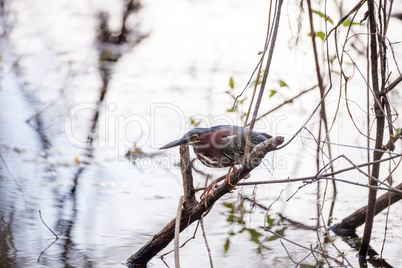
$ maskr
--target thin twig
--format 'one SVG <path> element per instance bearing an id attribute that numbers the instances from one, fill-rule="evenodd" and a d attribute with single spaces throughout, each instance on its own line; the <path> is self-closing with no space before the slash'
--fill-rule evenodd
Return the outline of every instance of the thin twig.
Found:
<path id="1" fill-rule="evenodd" d="M 42 255 L 55 243 L 57 243 L 55 242 L 59 239 L 55 239 L 52 243 L 41 252 L 38 258 L 37 263 L 39 263 Z"/>
<path id="2" fill-rule="evenodd" d="M 309 16 L 310 32 L 312 44 L 313 49 L 314 59 L 316 70 L 317 79 L 320 91 L 320 97 L 323 98 L 325 91 L 322 75 L 320 69 L 319 59 L 318 57 L 317 46 L 315 40 L 316 32 L 315 32 L 312 14 L 313 13 L 311 5 L 311 0 L 307 0 L 308 14 Z M 323 99 L 321 107 L 320 118 L 324 126 L 325 134 L 324 141 L 328 140 L 330 143 L 330 131 L 328 127 L 327 112 L 326 113 L 325 99 Z M 328 151 L 329 159 L 332 160 L 332 147 L 329 143 L 328 147 Z M 334 180 L 333 182 L 334 193 L 336 194 L 337 190 L 336 185 Z M 330 84 L 329 88 L 333 87 L 332 86 L 332 82 L 330 74 L 330 68 L 329 71 Z M 327 58 L 329 58 L 328 46 L 327 42 Z M 331 165 L 330 167 L 332 172 L 334 171 L 334 167 Z M 332 125 L 334 124 L 336 118 L 334 118 Z M 319 135 L 318 139 L 321 140 L 321 136 Z M 322 129 L 320 127 L 320 135 Z M 321 146 L 324 148 L 325 144 Z M 320 125 L 321 127 L 321 122 Z M 318 162 L 318 157 L 317 160 Z"/>
<path id="3" fill-rule="evenodd" d="M 322 214 L 322 206 L 319 205 L 321 204 L 316 204 L 320 212 L 321 210 L 320 216 L 325 232 L 329 240 L 332 245 L 337 251 L 342 258 L 347 262 L 350 267 L 353 267 L 346 257 L 345 257 L 343 252 L 340 251 L 333 241 L 330 236 L 329 231 L 327 228 L 324 218 Z"/>
<path id="4" fill-rule="evenodd" d="M 341 158 L 343 158 L 348 161 L 351 165 L 361 173 L 367 177 L 371 179 L 375 180 L 379 183 L 387 187 L 390 187 L 390 185 L 388 185 L 379 180 L 378 180 L 369 174 L 365 172 L 361 169 L 355 164 L 349 158 L 342 154 L 331 161 L 331 163 Z M 317 175 L 324 171 L 326 171 L 325 170 L 329 164 L 327 164 L 327 165 L 323 167 Z"/>
<path id="5" fill-rule="evenodd" d="M 293 241 L 288 239 L 281 235 L 268 229 L 266 229 L 264 230 L 286 241 L 299 247 L 310 251 L 310 249 L 312 253 L 313 252 L 317 253 L 324 257 L 325 257 L 334 261 L 338 264 L 343 266 L 342 262 L 340 262 L 337 258 L 333 257 L 332 257 L 322 252 L 315 250 L 309 248 Z"/>
<path id="6" fill-rule="evenodd" d="M 294 265 L 295 263 L 297 267 L 298 263 L 294 261 L 289 252 L 285 246 L 281 239 L 279 240 L 282 246 L 285 250 L 288 256 L 292 263 L 293 261 Z"/>
<path id="7" fill-rule="evenodd" d="M 281 221 L 286 221 L 290 223 L 292 225 L 299 229 L 311 230 L 315 231 L 317 229 L 314 227 L 308 226 L 302 223 L 292 220 L 280 213 L 276 212 L 277 214 L 281 219 Z M 268 210 L 268 207 L 267 207 L 256 201 L 256 200 L 246 196 L 242 196 L 242 199 L 245 200 L 249 201 L 254 206 L 255 206 L 259 207 L 265 211 Z"/>
<path id="8" fill-rule="evenodd" d="M 296 264 L 296 268 L 300 266 L 302 267 L 304 266 L 301 266 L 301 263 L 309 257 L 312 253 L 313 252 L 309 252 L 308 254 L 297 263 Z"/>
<path id="9" fill-rule="evenodd" d="M 384 231 L 384 238 L 383 238 L 381 250 L 380 255 L 380 259 L 383 259 L 383 253 L 385 246 L 386 239 L 387 235 L 388 225 L 389 215 L 391 204 L 391 197 L 389 194 L 388 202 L 388 206 L 386 215 Z"/>
<path id="10" fill-rule="evenodd" d="M 212 268 L 214 267 L 212 257 L 210 248 L 208 242 L 204 226 L 203 219 L 203 215 L 199 221 L 201 226 L 202 231 L 205 244 L 207 250 L 210 263 L 210 267 Z"/>
<path id="11" fill-rule="evenodd" d="M 402 74 L 397 78 L 390 84 L 385 88 L 385 90 L 383 94 L 387 94 L 388 93 L 398 85 L 402 80 Z"/>
<path id="12" fill-rule="evenodd" d="M 271 42 L 267 42 L 270 44 L 269 49 L 268 56 L 264 72 L 263 78 L 261 84 L 259 93 L 254 110 L 252 118 L 250 123 L 249 130 L 247 137 L 246 144 L 244 152 L 245 156 L 249 152 L 252 133 L 262 99 L 264 92 L 268 76 L 274 52 L 279 26 L 281 11 L 283 0 L 277 0 L 276 4 L 277 4 L 275 16 L 274 17 L 275 21 L 273 25 Z"/>
<path id="13" fill-rule="evenodd" d="M 312 247 L 312 246 L 311 244 L 309 250 L 310 248 L 310 252 L 316 261 L 317 263 L 321 264 L 321 263 L 317 258 L 314 253 L 314 251 Z M 316 247 L 317 249 L 317 246 Z"/>
<path id="14" fill-rule="evenodd" d="M 382 92 L 376 93 L 376 90 L 370 86 L 360 70 L 360 69 L 356 63 L 353 59 L 348 52 L 344 51 L 344 52 L 349 58 L 352 62 L 355 67 L 358 71 L 362 78 L 368 86 L 373 96 L 373 97 L 375 104 L 374 106 L 382 113 L 382 117 L 385 117 L 389 125 L 393 127 L 393 129 L 396 129 L 392 121 L 386 114 L 382 106 L 382 104 L 379 98 L 383 95 L 384 95 L 384 92 Z"/>
<path id="15" fill-rule="evenodd" d="M 189 238 L 179 247 L 182 248 L 190 241 L 196 238 L 196 234 L 198 230 L 199 225 L 200 225 L 198 221 L 192 237 Z M 161 255 L 160 258 L 162 259 L 167 255 L 175 251 L 174 250 L 174 249 L 171 250 Z"/>
<path id="16" fill-rule="evenodd" d="M 257 118 L 256 121 L 257 121 L 264 117 L 280 108 L 285 105 L 292 102 L 296 99 L 309 92 L 316 88 L 319 85 L 315 85 L 307 89 L 300 92 L 300 93 L 293 97 L 284 101 L 283 103 L 273 108 Z M 251 124 L 246 124 L 246 126 L 249 126 Z"/>
<path id="17" fill-rule="evenodd" d="M 310 115 L 300 128 L 299 128 L 287 142 L 277 148 L 278 150 L 283 148 L 290 144 L 298 135 L 305 127 L 321 106 L 326 97 L 329 93 L 331 90 L 331 88 L 328 88 L 324 95 L 319 102 Z"/>
<path id="18" fill-rule="evenodd" d="M 41 210 L 39 210 L 39 215 L 42 222 L 49 231 L 55 236 L 55 240 L 47 247 L 41 252 L 38 258 L 37 263 L 39 263 L 42 255 L 57 241 L 58 241 L 59 237 L 53 230 L 49 227 L 48 226 L 44 221 L 41 214 Z"/>
<path id="19" fill-rule="evenodd" d="M 182 195 L 179 200 L 177 211 L 175 227 L 174 240 L 174 250 L 175 266 L 176 268 L 180 268 L 179 247 L 179 238 L 180 230 L 181 212 L 183 204 L 184 197 Z"/>
<path id="20" fill-rule="evenodd" d="M 313 176 L 302 177 L 296 178 L 291 178 L 279 180 L 256 181 L 237 183 L 238 186 L 252 186 L 264 184 L 271 184 L 284 183 L 299 182 L 301 181 L 307 183 L 305 184 L 310 184 L 315 181 L 324 179 L 329 180 L 337 180 L 337 181 L 363 187 L 389 191 L 391 192 L 402 193 L 402 191 L 394 188 L 387 185 L 386 184 L 387 188 L 375 186 L 376 187 L 372 186 L 337 178 L 327 178 L 330 176 L 353 170 L 357 167 L 363 167 L 390 160 L 396 158 L 400 157 L 402 155 L 397 155 L 391 157 L 358 165 L 355 167 L 350 167 L 342 169 L 337 171 L 325 174 L 318 176 L 317 175 Z M 200 187 L 195 189 L 196 192 L 207 189 L 205 187 Z"/>
<path id="21" fill-rule="evenodd" d="M 162 256 L 160 257 L 162 261 L 166 266 L 166 267 L 170 268 L 170 267 L 164 259 L 164 256 Z"/>
<path id="22" fill-rule="evenodd" d="M 354 6 L 349 13 L 342 17 L 334 28 L 330 30 L 330 32 L 326 35 L 326 39 L 328 38 L 330 34 L 340 26 L 346 19 L 350 17 L 350 15 L 358 11 L 363 5 L 366 1 L 367 0 L 362 0 Z"/>
<path id="23" fill-rule="evenodd" d="M 39 210 L 39 215 L 42 222 L 46 227 L 56 238 L 56 240 L 59 239 L 59 236 L 49 227 L 48 226 L 44 221 L 41 214 L 41 210 Z"/>
<path id="24" fill-rule="evenodd" d="M 259 77 L 261 73 L 262 68 L 262 64 L 259 64 L 259 67 L 258 72 L 256 78 L 256 82 L 254 86 L 253 92 L 249 107 L 247 112 L 246 117 L 244 124 L 246 127 L 247 125 L 248 119 L 250 114 L 253 103 L 258 85 Z M 263 62 L 265 55 L 267 47 L 268 47 L 269 35 L 271 27 L 271 18 L 272 4 L 272 0 L 271 0 L 268 14 L 268 21 L 266 37 L 264 45 L 264 49 L 263 53 L 261 57 L 261 62 Z"/>

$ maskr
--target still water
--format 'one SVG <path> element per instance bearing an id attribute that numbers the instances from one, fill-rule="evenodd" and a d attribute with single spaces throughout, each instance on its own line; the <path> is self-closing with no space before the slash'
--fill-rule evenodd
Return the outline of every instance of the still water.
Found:
<path id="1" fill-rule="evenodd" d="M 126 1 L 74 1 L 13 0 L 4 2 L 1 19 L 1 53 L 0 128 L 1 132 L 0 197 L 0 229 L 1 267 L 124 267 L 122 263 L 139 249 L 174 217 L 182 189 L 178 150 L 158 151 L 159 147 L 181 136 L 197 122 L 204 126 L 223 124 L 242 125 L 241 114 L 247 110 L 252 88 L 247 90 L 244 105 L 239 105 L 239 112 L 226 112 L 233 104 L 232 96 L 239 94 L 247 82 L 259 59 L 258 52 L 262 50 L 265 38 L 268 7 L 268 1 L 184 1 L 143 1 L 141 6 L 133 5 L 128 13 Z M 242 187 L 221 199 L 204 220 L 214 267 L 286 267 L 302 261 L 303 265 L 317 266 L 317 259 L 306 250 L 263 231 L 264 226 L 306 247 L 314 247 L 324 240 L 322 227 L 317 231 L 317 200 L 324 207 L 323 214 L 326 221 L 333 204 L 332 224 L 366 204 L 367 189 L 338 183 L 338 195 L 333 197 L 332 185 L 322 182 L 317 195 L 317 184 L 308 185 L 293 195 L 303 183 L 252 186 Z M 315 85 L 315 71 L 307 27 L 302 29 L 301 37 L 296 47 L 298 3 L 286 1 L 266 95 L 260 111 L 268 111 L 285 100 Z M 316 144 L 308 132 L 303 133 L 284 149 L 267 155 L 262 165 L 253 172 L 249 181 L 282 179 L 315 175 Z M 319 99 L 318 91 L 312 91 L 259 121 L 254 129 L 289 139 L 311 112 Z M 398 203 L 391 207 L 383 258 L 393 267 L 401 267 L 402 235 L 399 229 L 402 205 Z M 209 259 L 202 234 L 199 228 L 195 238 L 180 250 L 182 267 L 209 267 Z M 343 110 L 336 121 L 331 136 L 334 143 L 365 146 Z M 336 246 L 354 266 L 358 266 L 353 240 L 339 237 L 330 232 Z M 386 221 L 385 212 L 377 216 L 371 245 L 376 252 L 381 253 Z M 333 155 L 345 154 L 356 163 L 366 162 L 366 150 L 335 145 Z M 215 178 L 224 174 L 226 170 L 213 170 L 195 162 L 195 167 L 203 173 L 194 172 L 195 186 L 200 188 L 205 182 L 205 172 Z M 338 92 L 329 95 L 327 103 L 328 114 L 333 115 L 337 105 Z M 366 178 L 358 172 L 351 172 L 341 177 L 366 184 Z M 182 243 L 193 236 L 195 224 L 181 234 Z M 339 259 L 339 254 L 330 243 L 323 244 L 329 255 Z M 150 262 L 150 267 L 167 267 L 157 256 Z M 250 201 L 240 199 L 239 194 L 255 198 L 261 206 L 252 206 Z M 318 130 L 318 116 L 307 127 L 316 134 Z M 173 253 L 163 257 L 170 267 L 174 266 Z M 125 12 L 127 33 L 120 34 Z M 341 160 L 335 163 L 336 168 L 348 167 L 347 163 Z M 349 97 L 360 101 L 360 92 L 351 92 Z M 402 23 L 396 20 L 394 28 L 389 29 L 391 35 Z M 402 173 L 398 170 L 393 175 L 398 184 Z M 278 80 L 286 81 L 287 87 L 278 87 Z M 394 105 L 402 104 L 396 92 Z M 279 93 L 269 99 L 271 88 Z M 234 90 L 229 87 L 230 76 L 234 81 Z M 126 156 L 129 150 L 134 153 L 130 161 Z M 395 3 L 395 9 L 402 10 L 400 3 Z M 59 237 L 57 241 L 46 225 Z M 171 244 L 159 256 L 173 248 Z M 356 233 L 361 238 L 361 226 Z M 396 59 L 402 55 L 396 50 Z"/>

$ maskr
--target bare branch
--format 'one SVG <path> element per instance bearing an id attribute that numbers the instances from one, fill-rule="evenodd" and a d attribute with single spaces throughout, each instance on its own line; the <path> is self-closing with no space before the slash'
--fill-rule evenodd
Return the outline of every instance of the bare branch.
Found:
<path id="1" fill-rule="evenodd" d="M 346 261 L 350 267 L 353 267 L 346 257 L 345 257 L 344 253 L 341 252 L 335 244 L 331 238 L 328 230 L 323 216 L 322 213 L 320 213 L 321 218 L 323 226 L 325 230 L 325 232 L 330 242 L 335 249 L 336 249 L 340 256 L 342 256 L 342 259 Z M 319 211 L 322 212 L 322 206 L 321 208 L 320 204 L 317 204 Z"/>
<path id="2" fill-rule="evenodd" d="M 317 253 L 326 258 L 330 259 L 334 261 L 338 264 L 343 266 L 343 263 L 338 260 L 337 258 L 333 257 L 330 256 L 320 251 L 314 250 L 311 248 L 309 248 L 293 241 L 288 239 L 281 235 L 268 229 L 266 229 L 264 230 L 284 240 L 297 246 L 315 253 Z"/>
<path id="3" fill-rule="evenodd" d="M 275 16 L 275 21 L 273 26 L 273 30 L 271 42 L 267 42 L 270 44 L 269 49 L 268 56 L 264 72 L 263 78 L 261 84 L 259 93 L 254 110 L 252 118 L 250 123 L 249 130 L 247 137 L 245 149 L 245 155 L 249 152 L 252 133 L 262 99 L 266 84 L 271 64 L 272 59 L 279 27 L 279 24 L 283 0 L 277 0 L 277 6 Z M 269 48 L 267 46 L 266 50 Z"/>
<path id="4" fill-rule="evenodd" d="M 188 145 L 181 145 L 180 147 L 181 165 L 181 171 L 183 180 L 184 200 L 184 206 L 188 206 L 193 205 L 196 203 L 195 194 L 192 175 L 191 164 L 189 154 L 189 149 Z"/>
<path id="5" fill-rule="evenodd" d="M 340 19 L 336 26 L 332 29 L 330 31 L 326 37 L 326 39 L 328 38 L 331 33 L 335 30 L 348 18 L 354 13 L 358 11 L 363 5 L 366 1 L 367 0 L 362 0 L 356 4 L 349 13 L 344 16 L 344 17 Z"/>
<path id="6" fill-rule="evenodd" d="M 284 101 L 283 103 L 273 108 L 257 118 L 256 121 L 257 121 L 264 117 L 280 108 L 285 105 L 292 102 L 296 99 L 305 94 L 311 91 L 317 87 L 319 85 L 315 85 L 307 89 L 300 92 L 300 93 L 293 97 Z M 247 126 L 251 125 L 249 124 L 245 125 Z"/>
<path id="7" fill-rule="evenodd" d="M 39 215 L 42 222 L 49 231 L 55 236 L 55 240 L 47 247 L 41 252 L 38 258 L 37 262 L 39 263 L 42 255 L 57 241 L 58 241 L 59 237 L 51 228 L 47 226 L 47 225 L 44 221 L 41 214 L 41 210 L 39 210 Z"/>
<path id="8" fill-rule="evenodd" d="M 48 226 L 44 221 L 41 214 L 41 210 L 39 210 L 39 215 L 42 222 L 45 226 L 56 238 L 57 239 L 59 239 L 58 235 L 49 227 Z"/>
<path id="9" fill-rule="evenodd" d="M 338 234 L 342 234 L 347 233 L 354 232 L 355 229 L 363 224 L 364 224 L 366 218 L 367 206 L 364 206 L 357 210 L 353 213 L 347 217 L 342 220 L 341 223 L 336 224 L 331 227 L 331 229 Z M 376 215 L 389 206 L 402 199 L 402 192 L 387 192 L 378 198 L 375 202 L 375 215 Z M 402 190 L 402 183 L 395 187 L 395 189 Z"/>
<path id="10" fill-rule="evenodd" d="M 401 75 L 385 88 L 385 90 L 383 94 L 386 94 L 396 87 L 402 80 L 402 73 Z"/>
<path id="11" fill-rule="evenodd" d="M 180 226 L 181 212 L 183 204 L 183 196 L 181 196 L 179 200 L 175 225 L 174 242 L 174 248 L 175 266 L 176 268 L 180 268 L 179 248 L 179 242 Z"/>
<path id="12" fill-rule="evenodd" d="M 212 268 L 214 267 L 212 257 L 210 248 L 208 242 L 204 226 L 203 219 L 203 215 L 199 221 L 201 226 L 201 227 L 203 235 L 204 240 L 207 250 L 210 263 L 210 267 Z"/>

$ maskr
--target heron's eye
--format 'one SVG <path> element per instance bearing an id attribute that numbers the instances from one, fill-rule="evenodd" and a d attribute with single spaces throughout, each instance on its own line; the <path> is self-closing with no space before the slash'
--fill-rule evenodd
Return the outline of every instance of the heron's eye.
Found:
<path id="1" fill-rule="evenodd" d="M 195 140 L 199 137 L 197 136 L 199 135 L 195 134 L 191 136 L 190 137 L 191 140 Z"/>

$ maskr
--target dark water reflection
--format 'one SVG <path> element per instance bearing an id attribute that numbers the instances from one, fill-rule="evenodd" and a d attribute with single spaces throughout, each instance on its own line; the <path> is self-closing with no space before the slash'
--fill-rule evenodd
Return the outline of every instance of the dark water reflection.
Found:
<path id="1" fill-rule="evenodd" d="M 222 1 L 208 3 L 181 1 L 170 3 L 126 1 L 52 1 L 1 1 L 1 28 L 0 151 L 0 267 L 123 267 L 122 263 L 174 217 L 182 189 L 177 152 L 157 154 L 158 146 L 182 133 L 181 128 L 190 127 L 189 116 L 210 117 L 226 113 L 222 103 L 230 105 L 231 101 L 224 92 L 228 77 L 233 73 L 246 80 L 255 62 L 255 56 L 265 24 L 265 2 L 258 1 L 254 3 Z M 310 253 L 263 231 L 265 227 L 303 245 L 317 244 L 317 231 L 322 237 L 325 231 L 317 227 L 317 190 L 315 186 L 307 187 L 287 202 L 299 185 L 275 185 L 239 189 L 245 196 L 258 198 L 260 205 L 238 200 L 237 192 L 222 199 L 204 220 L 215 267 L 281 267 L 294 265 L 285 250 L 296 260 L 300 261 Z M 336 200 L 328 189 L 326 204 L 327 224 L 338 221 L 363 204 L 365 193 L 345 187 L 339 190 Z M 278 152 L 275 157 L 286 160 L 286 168 L 276 168 L 275 173 L 268 171 L 274 156 L 269 156 L 261 169 L 255 171 L 253 178 L 286 178 L 291 174 L 311 174 L 315 168 L 307 166 L 309 158 L 292 153 Z M 183 267 L 207 267 L 209 263 L 202 235 L 198 232 L 196 238 L 181 250 Z M 402 217 L 398 215 L 390 219 L 388 232 L 390 239 L 385 252 L 386 260 L 394 267 L 400 266 L 401 235 L 397 227 Z M 294 128 L 294 117 L 308 112 L 310 107 L 301 107 L 284 111 L 286 120 L 280 121 L 277 132 L 287 134 Z M 356 244 L 330 233 L 336 244 L 354 265 L 360 265 L 356 256 Z M 381 251 L 382 229 L 373 238 L 373 250 Z M 326 261 L 309 256 L 303 263 L 312 266 L 318 266 Z M 196 186 L 203 186 L 205 175 L 195 172 Z M 192 226 L 182 235 L 181 242 L 191 237 L 196 226 Z M 153 258 L 150 267 L 165 267 L 160 259 Z M 266 208 L 275 201 L 282 189 L 284 194 L 272 207 L 267 217 Z M 180 114 L 186 114 L 186 124 L 176 125 Z M 135 164 L 125 157 L 129 150 L 136 155 Z M 337 252 L 325 242 L 329 255 L 337 257 Z M 312 149 L 300 141 L 295 141 L 296 148 Z M 164 258 L 172 268 L 174 261 L 172 253 Z M 216 176 L 223 172 L 197 167 Z M 383 216 L 376 224 L 382 228 L 385 221 Z M 258 9 L 261 19 L 250 15 Z M 324 186 L 320 186 L 318 195 L 322 198 Z M 250 34 L 248 23 L 257 30 Z M 230 18 L 222 18 L 222 14 L 233 14 Z M 57 240 L 44 223 L 58 236 Z M 380 267 L 379 263 L 369 262 L 374 267 Z M 220 38 L 226 30 L 228 37 Z M 395 211 L 402 206 L 396 203 Z"/>

